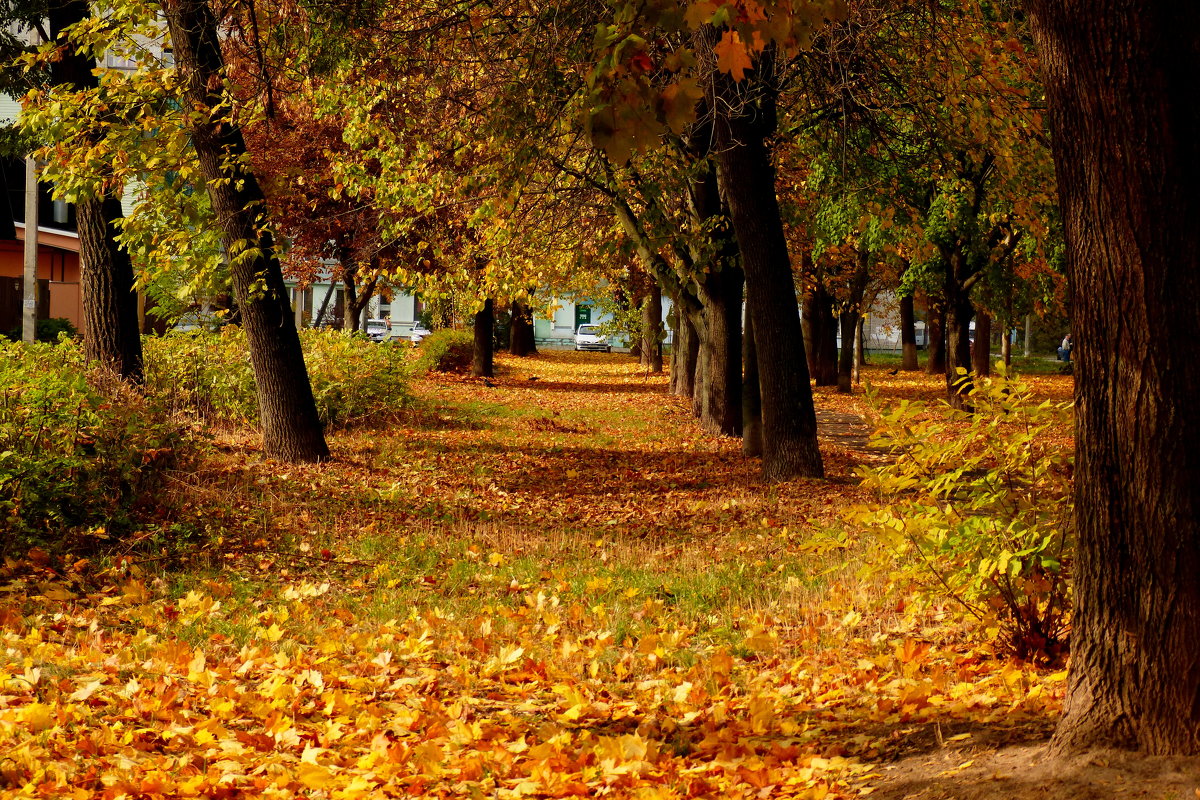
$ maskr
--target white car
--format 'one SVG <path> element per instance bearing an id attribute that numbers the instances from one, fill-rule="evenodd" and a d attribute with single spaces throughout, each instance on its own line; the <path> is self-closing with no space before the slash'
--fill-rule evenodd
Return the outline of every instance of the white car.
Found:
<path id="1" fill-rule="evenodd" d="M 433 332 L 419 322 L 414 323 L 411 331 L 409 335 L 409 339 L 413 344 L 418 344 L 426 337 L 430 335 Z"/>
<path id="2" fill-rule="evenodd" d="M 611 352 L 611 346 L 608 342 L 606 336 L 600 334 L 600 325 L 584 324 L 578 326 L 574 337 L 575 351 L 592 351 Z"/>

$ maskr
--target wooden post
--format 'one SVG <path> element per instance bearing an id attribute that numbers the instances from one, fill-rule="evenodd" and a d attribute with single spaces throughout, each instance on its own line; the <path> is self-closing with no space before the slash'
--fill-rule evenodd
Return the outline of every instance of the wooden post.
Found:
<path id="1" fill-rule="evenodd" d="M 37 300 L 38 234 L 38 171 L 36 159 L 26 157 L 25 234 L 22 315 L 22 337 L 24 342 L 34 342 L 36 337 Z"/>

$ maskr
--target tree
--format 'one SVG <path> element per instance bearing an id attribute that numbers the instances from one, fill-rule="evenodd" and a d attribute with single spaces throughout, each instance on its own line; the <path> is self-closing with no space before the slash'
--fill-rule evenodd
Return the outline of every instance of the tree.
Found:
<path id="1" fill-rule="evenodd" d="M 195 110 L 190 114 L 192 138 L 214 211 L 221 225 L 237 302 L 248 339 L 256 383 L 265 450 L 270 457 L 293 462 L 327 460 L 329 456 L 273 240 L 267 225 L 264 195 L 246 161 L 246 146 L 240 129 L 222 110 L 228 102 L 223 75 L 223 61 L 215 18 L 205 0 L 171 0 L 164 6 L 177 66 L 186 97 Z"/>
<path id="2" fill-rule="evenodd" d="M 120 200 L 115 192 L 107 192 L 101 186 L 77 196 L 76 211 L 79 239 L 80 285 L 85 353 L 90 360 L 110 369 L 131 383 L 140 384 L 143 380 L 143 362 L 134 271 L 129 253 L 117 240 L 119 221 L 123 215 Z M 89 11 L 87 0 L 56 0 L 49 5 L 50 34 L 60 49 L 60 54 L 50 67 L 52 88 L 68 95 L 98 87 L 95 60 L 87 50 L 81 51 L 70 39 L 70 29 L 87 18 Z"/>
<path id="3" fill-rule="evenodd" d="M 1072 656 L 1067 699 L 1053 744 L 1060 753 L 1097 745 L 1137 747 L 1151 753 L 1200 753 L 1200 453 L 1200 363 L 1190 347 L 1200 316 L 1200 130 L 1200 107 L 1194 101 L 1195 81 L 1200 72 L 1200 8 L 1192 3 L 1136 0 L 1030 0 L 1055 135 L 1054 150 L 1066 234 L 1069 295 L 1077 346 L 1075 495 L 1078 553 L 1074 567 L 1076 606 L 1071 637 Z"/>

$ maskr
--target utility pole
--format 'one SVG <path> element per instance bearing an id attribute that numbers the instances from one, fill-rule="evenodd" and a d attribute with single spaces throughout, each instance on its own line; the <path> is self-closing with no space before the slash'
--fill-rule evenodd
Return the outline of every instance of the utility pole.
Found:
<path id="1" fill-rule="evenodd" d="M 22 316 L 22 337 L 24 342 L 34 342 L 36 337 L 37 302 L 38 292 L 37 278 L 38 256 L 38 170 L 36 160 L 29 156 L 26 161 L 25 229 Z"/>

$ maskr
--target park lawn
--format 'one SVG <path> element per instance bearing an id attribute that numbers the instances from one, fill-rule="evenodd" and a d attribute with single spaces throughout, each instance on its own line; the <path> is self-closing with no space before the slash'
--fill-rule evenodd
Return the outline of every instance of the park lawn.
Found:
<path id="1" fill-rule="evenodd" d="M 858 463 L 884 457 L 835 439 L 823 446 L 828 478 L 764 486 L 737 441 L 704 435 L 684 402 L 623 355 L 548 353 L 528 360 L 502 357 L 490 382 L 437 375 L 415 382 L 419 404 L 397 428 L 338 434 L 332 464 L 285 467 L 264 461 L 251 434 L 222 436 L 193 467 L 173 477 L 158 526 L 146 529 L 127 558 L 59 565 L 40 552 L 5 566 L 3 694 L 0 698 L 0 796 L 177 797 L 855 797 L 875 785 L 899 756 L 936 747 L 969 753 L 978 743 L 1042 738 L 1058 712 L 1065 673 L 1007 661 L 949 604 L 920 602 L 891 579 L 890 555 L 848 531 L 842 516 L 867 498 L 853 475 Z M 867 369 L 878 398 L 938 397 L 939 379 Z M 848 397 L 820 388 L 817 407 L 842 418 L 870 416 L 862 391 Z M 1035 391 L 1055 400 L 1069 398 L 1070 376 L 1036 376 Z"/>

